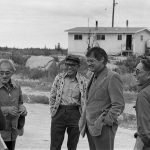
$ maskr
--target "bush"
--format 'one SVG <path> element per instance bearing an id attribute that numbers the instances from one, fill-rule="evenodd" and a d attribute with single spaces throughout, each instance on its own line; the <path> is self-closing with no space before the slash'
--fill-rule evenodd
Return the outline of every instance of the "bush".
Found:
<path id="1" fill-rule="evenodd" d="M 35 79 L 33 80 L 37 79 L 40 79 L 44 77 L 47 77 L 48 75 L 48 71 L 44 71 L 37 69 L 33 69 L 29 70 L 28 77 L 31 79 Z"/>
<path id="2" fill-rule="evenodd" d="M 25 65 L 27 60 L 29 57 L 29 56 L 24 55 L 20 54 L 22 53 L 12 52 L 12 59 L 15 64 L 21 65 Z"/>
<path id="3" fill-rule="evenodd" d="M 123 82 L 123 87 L 124 91 L 137 91 L 137 89 L 136 78 L 132 75 L 134 74 L 129 74 L 125 73 L 127 74 L 123 74 L 122 73 L 121 78 Z"/>
<path id="4" fill-rule="evenodd" d="M 121 71 L 121 73 L 133 73 L 135 69 L 135 67 L 139 61 L 139 60 L 140 59 L 135 56 L 129 56 L 129 58 L 128 56 L 126 60 L 116 62 L 116 65 L 118 65 Z"/>

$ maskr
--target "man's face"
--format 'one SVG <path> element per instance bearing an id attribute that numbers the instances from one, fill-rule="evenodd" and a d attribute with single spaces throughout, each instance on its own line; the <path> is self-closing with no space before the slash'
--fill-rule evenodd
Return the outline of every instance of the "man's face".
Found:
<path id="1" fill-rule="evenodd" d="M 71 61 L 66 61 L 65 65 L 66 67 L 67 74 L 68 76 L 72 76 L 76 75 L 77 71 L 79 67 L 79 65 L 75 63 L 69 62 Z"/>
<path id="2" fill-rule="evenodd" d="M 0 79 L 1 83 L 5 84 L 8 83 L 11 78 L 11 77 L 13 74 L 13 72 L 11 68 L 10 64 L 6 63 L 2 63 L 0 67 Z"/>
<path id="3" fill-rule="evenodd" d="M 103 61 L 104 63 L 104 59 L 102 56 L 102 59 L 100 61 L 96 59 L 93 55 L 92 53 L 88 58 L 87 56 L 87 61 L 88 67 L 90 71 L 94 72 L 101 71 L 99 70 L 103 69 L 104 65 Z"/>
<path id="4" fill-rule="evenodd" d="M 140 63 L 136 66 L 135 75 L 137 80 L 137 84 L 139 85 L 143 85 L 145 82 L 146 84 L 146 82 L 149 78 L 149 72 L 144 70 L 143 65 L 144 64 Z"/>

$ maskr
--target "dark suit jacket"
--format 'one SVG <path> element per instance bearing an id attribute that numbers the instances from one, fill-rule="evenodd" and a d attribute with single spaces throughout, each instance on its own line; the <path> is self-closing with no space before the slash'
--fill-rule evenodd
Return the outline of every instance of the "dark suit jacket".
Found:
<path id="1" fill-rule="evenodd" d="M 92 77 L 87 90 L 87 99 L 79 124 L 81 133 L 84 137 L 85 125 L 87 124 L 88 129 L 91 135 L 93 136 L 97 136 L 101 135 L 101 133 L 103 125 L 108 125 L 113 127 L 114 123 L 116 126 L 118 116 L 123 112 L 125 104 L 124 102 L 123 93 L 123 89 L 122 82 L 119 75 L 116 73 L 105 68 L 98 76 L 95 82 L 93 84 L 92 81 Z"/>

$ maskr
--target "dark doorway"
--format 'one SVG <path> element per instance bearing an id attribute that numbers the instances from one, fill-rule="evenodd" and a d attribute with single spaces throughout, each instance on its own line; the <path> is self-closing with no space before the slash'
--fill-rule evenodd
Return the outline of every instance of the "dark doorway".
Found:
<path id="1" fill-rule="evenodd" d="M 126 50 L 132 50 L 132 35 L 127 35 L 126 38 Z"/>

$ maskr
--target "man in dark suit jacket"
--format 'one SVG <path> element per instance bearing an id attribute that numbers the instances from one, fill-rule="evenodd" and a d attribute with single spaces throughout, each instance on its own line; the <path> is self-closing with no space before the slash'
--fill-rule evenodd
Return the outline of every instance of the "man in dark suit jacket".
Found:
<path id="1" fill-rule="evenodd" d="M 106 66 L 108 59 L 107 53 L 101 48 L 99 47 L 93 47 L 88 51 L 86 55 L 87 57 L 87 63 L 90 71 L 94 73 L 91 79 L 87 88 L 87 100 L 85 104 L 84 110 L 80 119 L 79 124 L 79 128 L 81 132 L 81 134 L 87 133 L 87 135 L 89 143 L 90 150 L 113 150 L 114 148 L 114 140 L 118 125 L 117 119 L 119 115 L 123 112 L 125 103 L 124 103 L 122 82 L 119 75 L 116 73 L 108 69 Z"/>

